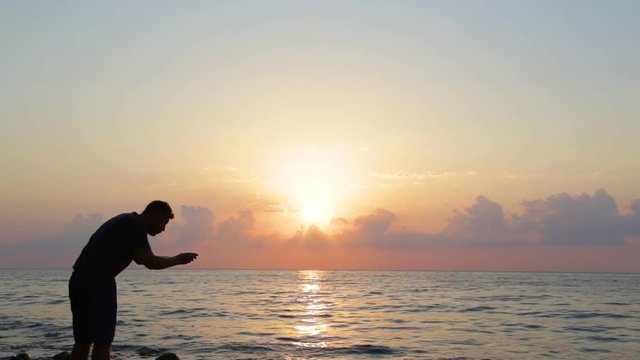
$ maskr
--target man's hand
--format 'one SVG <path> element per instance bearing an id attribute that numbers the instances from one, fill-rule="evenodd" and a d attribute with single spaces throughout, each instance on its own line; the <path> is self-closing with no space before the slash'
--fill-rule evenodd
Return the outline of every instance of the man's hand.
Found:
<path id="1" fill-rule="evenodd" d="M 139 249 L 135 249 L 134 259 L 136 263 L 141 264 L 150 269 L 163 269 L 178 265 L 187 264 L 195 260 L 198 254 L 194 253 L 182 253 L 175 256 L 167 257 L 169 256 L 158 256 L 153 253 L 150 248 L 141 248 Z"/>
<path id="2" fill-rule="evenodd" d="M 187 264 L 193 261 L 197 258 L 198 254 L 196 253 L 181 253 L 175 256 L 179 264 Z"/>

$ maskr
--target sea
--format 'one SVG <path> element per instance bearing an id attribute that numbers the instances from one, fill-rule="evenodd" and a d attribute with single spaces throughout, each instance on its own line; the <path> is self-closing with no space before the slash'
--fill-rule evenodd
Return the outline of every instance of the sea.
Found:
<path id="1" fill-rule="evenodd" d="M 112 359 L 153 359 L 164 352 L 173 352 L 183 359 L 559 359 L 640 359 L 640 274 L 462 272 L 362 271 L 145 270 L 129 268 L 118 276 L 118 322 L 112 353 Z M 62 351 L 70 351 L 73 343 L 68 293 L 69 270 L 0 270 L 0 359 L 25 351 L 33 358 L 46 358 Z"/>

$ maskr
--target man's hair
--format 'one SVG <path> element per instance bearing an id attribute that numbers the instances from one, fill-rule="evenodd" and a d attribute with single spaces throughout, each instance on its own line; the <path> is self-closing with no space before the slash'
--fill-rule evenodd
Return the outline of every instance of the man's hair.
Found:
<path id="1" fill-rule="evenodd" d="M 168 216 L 169 218 L 173 218 L 174 216 L 173 212 L 171 208 L 167 202 L 159 200 L 154 200 L 149 203 L 145 208 L 143 212 L 145 214 L 160 214 Z"/>

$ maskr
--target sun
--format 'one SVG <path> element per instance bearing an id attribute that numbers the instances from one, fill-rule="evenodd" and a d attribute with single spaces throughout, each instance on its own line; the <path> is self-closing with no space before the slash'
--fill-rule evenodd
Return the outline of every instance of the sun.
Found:
<path id="1" fill-rule="evenodd" d="M 269 184 L 287 207 L 293 210 L 290 215 L 294 216 L 295 223 L 307 226 L 315 225 L 323 228 L 330 225 L 333 218 L 343 216 L 349 200 L 353 195 L 353 172 L 356 166 L 345 153 L 334 149 L 323 149 L 307 147 L 300 149 L 286 148 L 270 161 L 267 172 L 271 174 Z"/>
<path id="2" fill-rule="evenodd" d="M 321 183 L 314 183 L 312 182 L 299 186 L 297 200 L 297 207 L 300 211 L 302 220 L 308 225 L 315 224 L 313 225 L 328 224 L 334 216 L 334 200 L 332 197 L 332 193 Z"/>

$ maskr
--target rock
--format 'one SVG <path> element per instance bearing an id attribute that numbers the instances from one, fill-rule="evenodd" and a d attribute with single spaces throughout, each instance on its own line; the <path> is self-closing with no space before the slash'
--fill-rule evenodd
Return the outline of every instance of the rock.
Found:
<path id="1" fill-rule="evenodd" d="M 178 356 L 176 354 L 172 353 L 163 353 L 163 354 L 156 358 L 156 360 L 180 360 Z"/>
<path id="2" fill-rule="evenodd" d="M 70 355 L 69 353 L 65 351 L 55 355 L 52 358 L 52 360 L 70 360 Z"/>
<path id="3" fill-rule="evenodd" d="M 30 360 L 30 356 L 26 353 L 20 353 L 10 359 L 14 360 Z"/>

